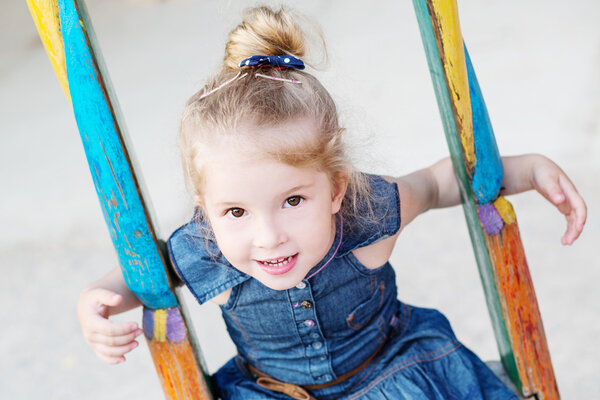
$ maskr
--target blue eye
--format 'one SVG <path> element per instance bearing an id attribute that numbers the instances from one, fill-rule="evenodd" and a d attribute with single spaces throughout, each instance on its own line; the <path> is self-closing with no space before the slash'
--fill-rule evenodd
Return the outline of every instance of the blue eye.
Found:
<path id="1" fill-rule="evenodd" d="M 304 199 L 300 196 L 293 196 L 286 199 L 284 206 L 285 207 L 295 207 L 299 205 Z"/>
<path id="2" fill-rule="evenodd" d="M 235 218 L 239 218 L 245 215 L 246 211 L 244 209 L 240 208 L 232 208 L 228 210 L 227 213 L 228 214 Z"/>

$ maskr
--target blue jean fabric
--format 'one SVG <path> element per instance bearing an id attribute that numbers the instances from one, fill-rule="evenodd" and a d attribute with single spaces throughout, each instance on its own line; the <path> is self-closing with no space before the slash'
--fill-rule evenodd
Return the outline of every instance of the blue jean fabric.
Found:
<path id="1" fill-rule="evenodd" d="M 375 400 L 391 399 L 404 400 L 430 399 L 443 400 L 466 399 L 517 399 L 516 395 L 510 391 L 476 355 L 457 341 L 446 318 L 436 310 L 414 307 L 399 302 L 398 323 L 385 346 L 376 358 L 357 374 L 340 384 L 327 388 L 309 392 L 318 399 Z M 256 384 L 252 376 L 244 367 L 244 360 L 238 355 L 224 365 L 212 378 L 219 389 L 218 395 L 224 399 L 267 400 L 291 400 L 286 395 L 269 391 Z"/>
<path id="2" fill-rule="evenodd" d="M 280 291 L 270 289 L 231 266 L 219 251 L 216 243 L 203 233 L 208 231 L 204 221 L 198 218 L 176 231 L 169 240 L 169 249 L 174 268 L 200 304 L 227 289 L 232 289 L 229 299 L 221 309 L 228 331 L 240 354 L 215 373 L 214 381 L 223 399 L 289 399 L 289 397 L 260 388 L 244 367 L 245 362 L 278 380 L 299 385 L 316 385 L 330 382 L 359 366 L 379 348 L 376 358 L 358 373 L 341 383 L 311 392 L 317 399 L 510 399 L 515 397 L 476 356 L 457 341 L 446 319 L 437 311 L 408 306 L 398 301 L 394 271 L 389 262 L 377 269 L 368 269 L 357 260 L 352 251 L 393 235 L 400 228 L 400 201 L 396 186 L 377 176 L 368 175 L 371 192 L 368 204 L 362 204 L 357 217 L 339 216 L 335 240 L 327 255 L 308 274 L 297 287 Z"/>

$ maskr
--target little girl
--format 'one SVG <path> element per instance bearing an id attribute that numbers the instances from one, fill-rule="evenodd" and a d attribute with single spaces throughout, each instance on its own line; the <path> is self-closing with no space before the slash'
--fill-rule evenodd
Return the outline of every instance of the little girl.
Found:
<path id="1" fill-rule="evenodd" d="M 181 122 L 182 153 L 185 176 L 198 206 L 195 218 L 172 234 L 167 244 L 175 271 L 200 304 L 210 300 L 218 304 L 238 353 L 212 377 L 221 399 L 511 399 L 515 397 L 476 356 L 457 340 L 446 318 L 436 310 L 412 307 L 397 300 L 394 271 L 388 261 L 400 233 L 416 216 L 430 209 L 460 204 L 459 192 L 449 158 L 403 177 L 395 178 L 365 174 L 354 170 L 347 159 L 335 106 L 328 92 L 315 77 L 303 71 L 305 48 L 303 33 L 287 11 L 258 7 L 230 33 L 222 69 L 188 103 Z M 135 338 L 142 332 L 135 323 L 116 323 L 107 317 L 141 304 L 128 290 L 118 268 L 83 291 L 77 304 L 85 337 L 100 358 L 109 364 L 125 361 L 124 355 L 137 346 Z M 572 244 L 583 229 L 587 207 L 569 179 L 557 165 L 539 154 L 504 158 L 503 195 L 535 189 L 567 216 L 567 229 L 562 243 Z"/>

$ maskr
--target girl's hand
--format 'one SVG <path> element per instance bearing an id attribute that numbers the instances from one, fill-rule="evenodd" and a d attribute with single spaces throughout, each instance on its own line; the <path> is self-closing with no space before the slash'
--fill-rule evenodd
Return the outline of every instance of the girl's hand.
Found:
<path id="1" fill-rule="evenodd" d="M 108 319 L 111 309 L 120 305 L 123 301 L 123 297 L 117 293 L 109 290 L 98 288 L 92 288 L 82 290 L 78 302 L 78 315 L 85 339 L 101 360 L 109 364 L 117 364 L 125 361 L 124 355 L 138 346 L 138 342 L 134 339 L 143 332 L 135 322 L 116 322 Z"/>
<path id="2" fill-rule="evenodd" d="M 532 165 L 530 178 L 532 186 L 536 190 L 550 202 L 555 205 L 560 212 L 565 215 L 567 222 L 567 229 L 561 240 L 562 245 L 570 245 L 578 238 L 584 226 L 587 215 L 587 208 L 583 199 L 576 189 L 574 185 L 561 168 L 548 158 L 540 155 L 531 155 L 534 159 Z"/>

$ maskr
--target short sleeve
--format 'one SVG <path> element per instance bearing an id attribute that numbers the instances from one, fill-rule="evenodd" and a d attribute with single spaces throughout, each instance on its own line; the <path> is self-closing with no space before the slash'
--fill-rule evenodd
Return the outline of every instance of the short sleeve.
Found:
<path id="1" fill-rule="evenodd" d="M 250 277 L 234 268 L 222 255 L 214 241 L 203 234 L 206 223 L 196 216 L 192 220 L 175 231 L 168 240 L 168 251 L 173 266 L 182 280 L 200 304 L 204 303 L 219 294 L 249 279 Z"/>
<path id="2" fill-rule="evenodd" d="M 343 215 L 343 240 L 338 255 L 342 256 L 358 248 L 364 247 L 394 235 L 399 231 L 401 222 L 400 211 L 400 199 L 397 184 L 388 181 L 378 175 L 364 174 L 370 189 L 369 196 L 365 199 L 361 200 L 357 206 L 357 212 L 353 215 Z"/>

